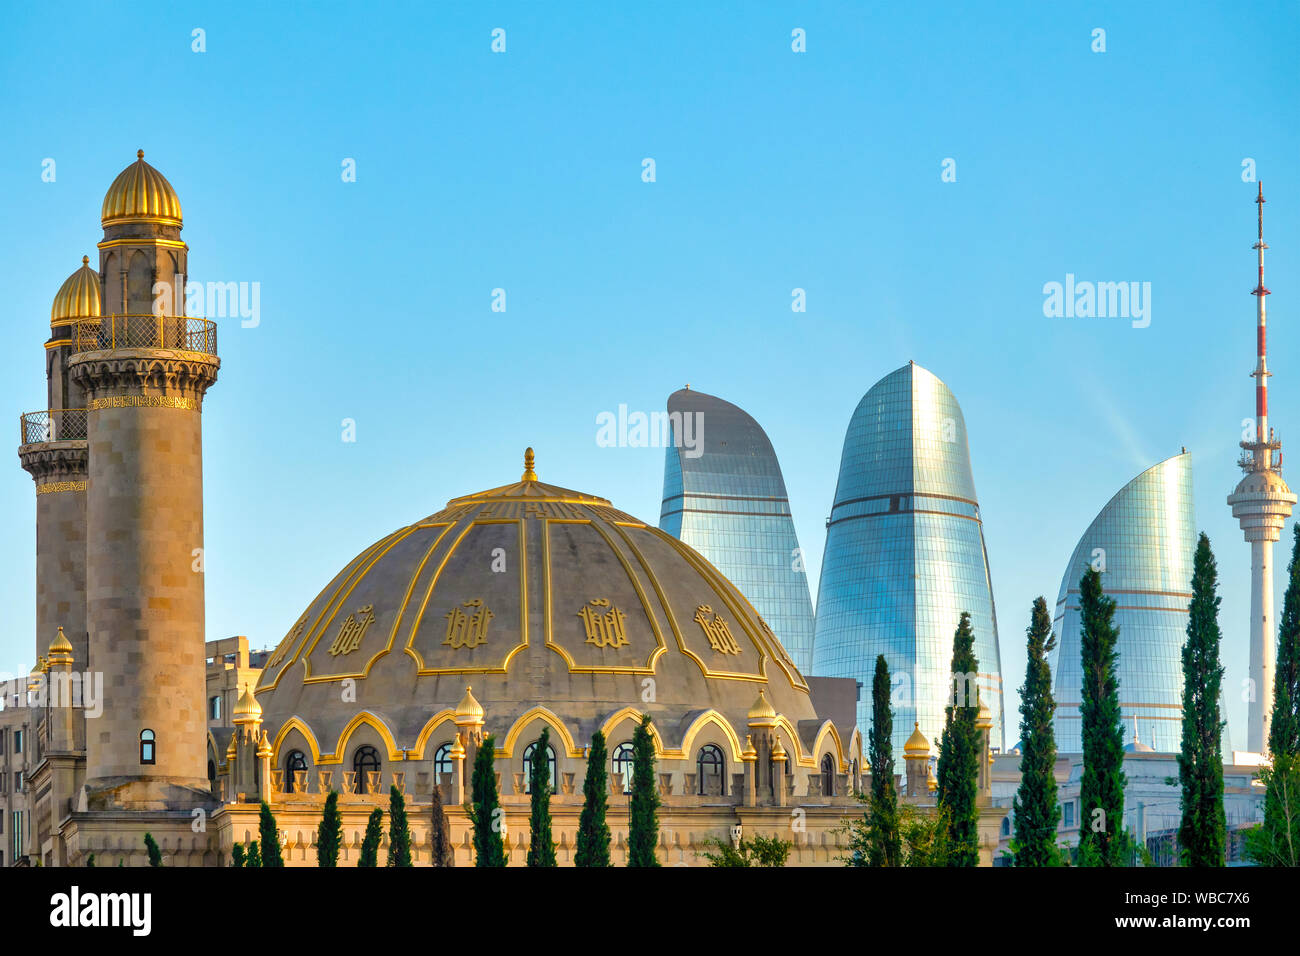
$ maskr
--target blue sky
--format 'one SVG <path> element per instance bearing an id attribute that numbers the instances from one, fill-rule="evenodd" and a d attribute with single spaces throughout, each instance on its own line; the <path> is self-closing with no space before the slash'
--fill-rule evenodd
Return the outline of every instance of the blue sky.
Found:
<path id="1" fill-rule="evenodd" d="M 1300 448 L 1300 334 L 1300 194 L 1296 4 L 1083 4 L 661 4 L 411 4 L 375 12 L 355 4 L 270 5 L 199 12 L 163 3 L 15 6 L 0 37 L 2 248 L 0 403 L 13 416 L 44 407 L 43 345 L 51 296 L 101 237 L 98 208 L 108 185 L 140 148 L 181 194 L 192 279 L 261 283 L 260 325 L 221 322 L 222 376 L 204 404 L 208 637 L 247 634 L 255 646 L 273 646 L 323 584 L 363 546 L 460 494 L 516 479 L 524 445 L 536 446 L 541 479 L 602 494 L 633 514 L 657 520 L 663 450 L 597 447 L 595 417 L 620 405 L 652 412 L 685 382 L 745 407 L 768 431 L 781 458 L 814 591 L 845 426 L 859 398 L 880 377 L 913 358 L 950 384 L 965 412 L 991 562 L 1008 691 L 1023 682 L 1023 633 L 1035 595 L 1054 601 L 1066 560 L 1087 523 L 1129 478 L 1186 445 L 1194 457 L 1198 519 L 1219 555 L 1230 716 L 1238 747 L 1244 708 L 1231 692 L 1246 675 L 1249 553 L 1223 499 L 1235 484 L 1240 422 L 1252 409 L 1254 184 L 1242 181 L 1242 160 L 1252 158 L 1266 187 L 1273 425 Z M 13 462 L 0 476 L 3 591 L 12 624 L 0 642 L 0 668 L 28 668 L 34 621 L 34 509 L 31 479 Z M 1065 278 L 1152 283 L 1152 320 L 1044 318 L 1042 285 Z M 807 53 L 791 52 L 792 29 L 806 30 Z M 793 288 L 806 289 L 807 312 L 791 312 Z M 206 30 L 206 53 L 191 52 L 193 28 Z M 506 30 L 506 52 L 491 52 L 492 29 Z M 356 160 L 357 182 L 341 182 L 343 159 Z M 955 159 L 957 182 L 941 182 L 943 159 Z M 342 442 L 342 419 L 356 420 L 356 442 Z M 657 181 L 642 182 L 643 158 L 655 159 Z M 490 310 L 495 288 L 506 289 L 506 312 Z M 1106 52 L 1092 52 L 1094 28 L 1106 30 Z M 56 160 L 56 182 L 41 181 L 44 159 Z"/>

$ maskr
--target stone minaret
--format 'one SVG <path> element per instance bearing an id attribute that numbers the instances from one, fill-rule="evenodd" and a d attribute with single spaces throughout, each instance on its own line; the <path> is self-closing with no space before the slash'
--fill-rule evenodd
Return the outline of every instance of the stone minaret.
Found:
<path id="1" fill-rule="evenodd" d="M 73 325 L 68 377 L 85 395 L 88 453 L 86 509 L 86 611 L 90 669 L 104 673 L 104 715 L 87 724 L 87 797 L 90 808 L 178 809 L 211 800 L 206 755 L 201 405 L 219 369 L 212 323 L 183 317 L 184 294 L 155 295 L 155 288 L 183 288 L 187 248 L 180 239 L 181 209 L 174 189 L 141 157 L 118 176 L 105 197 L 100 262 L 102 318 Z"/>

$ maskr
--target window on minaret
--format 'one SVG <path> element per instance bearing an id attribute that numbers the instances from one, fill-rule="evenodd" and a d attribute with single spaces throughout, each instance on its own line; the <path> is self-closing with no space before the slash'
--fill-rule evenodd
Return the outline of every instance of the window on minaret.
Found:
<path id="1" fill-rule="evenodd" d="M 143 729 L 140 734 L 140 761 L 142 765 L 154 765 L 156 762 L 156 743 L 154 731 L 150 729 Z"/>

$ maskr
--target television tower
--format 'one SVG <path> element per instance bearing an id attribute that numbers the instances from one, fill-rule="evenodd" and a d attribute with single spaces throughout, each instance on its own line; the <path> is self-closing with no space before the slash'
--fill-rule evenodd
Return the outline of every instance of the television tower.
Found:
<path id="1" fill-rule="evenodd" d="M 1270 294 L 1264 283 L 1264 243 L 1262 221 L 1264 200 L 1261 181 L 1256 201 L 1258 209 L 1258 237 L 1254 247 L 1258 260 L 1258 285 L 1253 291 L 1257 304 L 1257 365 L 1251 374 L 1256 380 L 1256 404 L 1253 433 L 1249 429 L 1238 464 L 1246 474 L 1227 500 L 1251 547 L 1250 677 L 1252 685 L 1248 721 L 1248 751 L 1261 754 L 1267 752 L 1272 703 L 1276 652 L 1273 605 L 1272 551 L 1297 500 L 1282 478 L 1281 444 L 1268 423 L 1267 394 L 1266 332 L 1265 297 Z"/>

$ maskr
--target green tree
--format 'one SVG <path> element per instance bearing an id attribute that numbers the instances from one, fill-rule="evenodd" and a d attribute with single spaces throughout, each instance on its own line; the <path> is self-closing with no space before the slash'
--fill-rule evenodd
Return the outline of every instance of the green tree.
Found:
<path id="1" fill-rule="evenodd" d="M 146 832 L 144 836 L 144 840 L 147 852 L 149 865 L 152 867 L 163 867 L 162 855 L 158 845 L 150 833 Z"/>
<path id="2" fill-rule="evenodd" d="M 337 867 L 342 835 L 342 817 L 338 807 L 338 792 L 331 790 L 327 796 L 324 807 L 322 819 L 318 827 L 317 838 L 317 855 L 319 867 Z"/>
<path id="3" fill-rule="evenodd" d="M 1217 568 L 1208 537 L 1201 532 L 1195 552 L 1186 642 L 1181 652 L 1184 681 L 1181 751 L 1178 757 L 1182 815 L 1178 837 L 1183 865 L 1198 867 L 1224 866 L 1226 831 L 1221 734 L 1224 726 L 1220 711 L 1220 692 L 1224 670 L 1220 661 L 1221 634 L 1217 618 L 1221 599 L 1217 595 Z"/>
<path id="4" fill-rule="evenodd" d="M 969 613 L 963 612 L 953 638 L 951 704 L 946 707 L 945 727 L 942 733 L 937 770 L 939 806 L 943 809 L 948 828 L 947 866 L 972 867 L 979 865 L 979 853 L 977 792 L 979 764 L 982 754 L 980 732 L 976 727 L 979 705 L 976 683 L 978 664 L 974 650 L 974 636 Z"/>
<path id="5" fill-rule="evenodd" d="M 658 819 L 659 797 L 655 779 L 655 756 L 653 740 L 650 731 L 651 717 L 645 714 L 633 734 L 633 751 L 632 792 L 629 812 L 628 867 L 656 867 L 660 865 L 655 853 L 659 838 Z"/>
<path id="6" fill-rule="evenodd" d="M 90 853 L 87 859 L 86 866 L 88 868 L 95 868 L 95 853 Z"/>
<path id="7" fill-rule="evenodd" d="M 1271 766 L 1262 770 L 1259 776 L 1265 788 L 1263 824 L 1253 828 L 1246 834 L 1246 853 L 1249 858 L 1263 866 L 1300 866 L 1300 522 L 1293 528 L 1293 548 L 1279 629 L 1273 692 L 1273 706 L 1268 742 Z"/>
<path id="8" fill-rule="evenodd" d="M 388 867 L 412 867 L 411 838 L 403 794 L 394 784 L 390 788 Z"/>
<path id="9" fill-rule="evenodd" d="M 869 732 L 869 757 L 871 772 L 871 793 L 866 815 L 867 839 L 865 864 L 874 867 L 896 867 L 901 865 L 901 839 L 899 831 L 898 798 L 895 784 L 892 739 L 891 677 L 884 655 L 878 655 L 873 680 L 873 700 L 872 723 Z"/>
<path id="10" fill-rule="evenodd" d="M 544 728 L 532 751 L 529 770 L 530 810 L 530 842 L 527 858 L 527 867 L 557 867 L 555 845 L 552 839 L 552 824 L 550 810 L 551 780 L 549 755 L 549 728 Z"/>
<path id="11" fill-rule="evenodd" d="M 259 843 L 255 840 L 245 843 L 245 868 L 260 868 L 263 866 Z"/>
<path id="12" fill-rule="evenodd" d="M 488 736 L 481 745 L 476 756 L 471 781 L 471 802 L 468 811 L 474 827 L 475 867 L 505 867 L 506 861 L 501 826 L 504 816 L 499 804 L 494 761 L 494 736 Z"/>
<path id="13" fill-rule="evenodd" d="M 232 847 L 232 865 L 236 868 L 243 868 L 245 865 L 245 849 L 242 842 L 235 842 Z"/>
<path id="14" fill-rule="evenodd" d="M 449 822 L 443 803 L 441 785 L 435 781 L 432 792 L 431 813 L 431 851 L 432 867 L 455 867 L 454 849 L 451 838 Z"/>
<path id="15" fill-rule="evenodd" d="M 577 867 L 607 867 L 611 866 L 610 851 L 610 831 L 606 821 L 608 798 L 608 787 L 606 766 L 607 756 L 606 738 L 598 729 L 593 735 L 589 752 L 583 789 L 584 801 L 579 820 L 574 862 Z"/>
<path id="16" fill-rule="evenodd" d="M 1044 597 L 1034 599 L 1031 614 L 1031 623 L 1027 629 L 1027 665 L 1024 685 L 1020 688 L 1021 782 L 1013 803 L 1015 833 L 1012 845 L 1015 865 L 1023 867 L 1061 866 L 1063 862 L 1056 841 L 1060 812 L 1054 768 L 1057 753 L 1053 725 L 1055 705 L 1051 687 L 1052 677 L 1047 655 L 1056 647 L 1050 616 Z"/>
<path id="17" fill-rule="evenodd" d="M 375 807 L 369 817 L 358 860 L 357 866 L 364 868 L 378 868 L 378 852 L 382 837 L 383 815 L 382 809 Z"/>
<path id="18" fill-rule="evenodd" d="M 1082 866 L 1125 866 L 1128 861 L 1128 843 L 1122 831 L 1124 793 L 1126 778 L 1123 769 L 1123 730 L 1119 700 L 1117 629 L 1113 624 L 1115 602 L 1104 594 L 1100 572 L 1091 566 L 1080 579 L 1082 680 L 1080 709 L 1083 755 L 1083 768 L 1080 788 L 1081 812 L 1078 863 Z"/>
<path id="19" fill-rule="evenodd" d="M 705 845 L 714 847 L 714 851 L 705 851 L 704 856 L 712 867 L 785 867 L 793 844 L 774 835 L 770 837 L 757 836 L 753 838 L 742 838 L 737 846 L 733 846 L 730 842 L 716 838 L 710 838 L 705 841 Z"/>
<path id="20" fill-rule="evenodd" d="M 260 806 L 259 823 L 259 828 L 261 859 L 263 867 L 284 867 L 279 840 L 279 834 L 275 818 L 267 801 L 262 801 Z"/>

